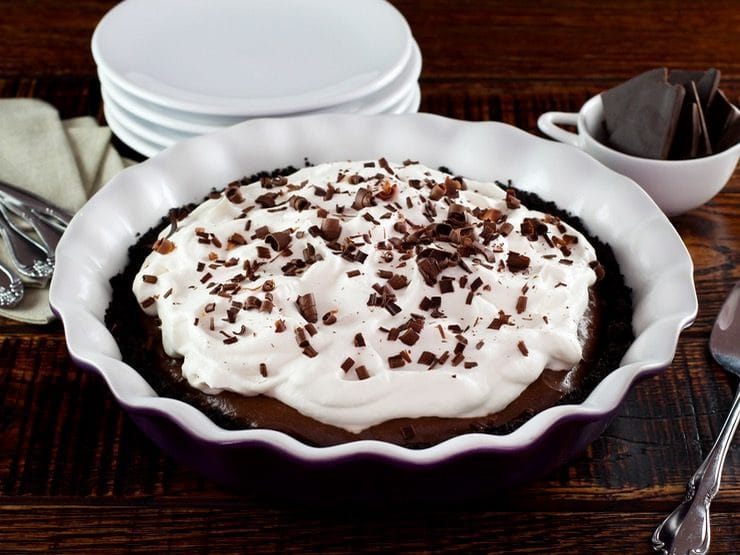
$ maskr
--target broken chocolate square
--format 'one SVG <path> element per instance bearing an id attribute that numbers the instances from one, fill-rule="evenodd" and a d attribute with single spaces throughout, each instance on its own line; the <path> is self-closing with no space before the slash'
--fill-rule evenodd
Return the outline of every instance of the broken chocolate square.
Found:
<path id="1" fill-rule="evenodd" d="M 640 157 L 658 159 L 666 159 L 672 145 L 686 93 L 685 88 L 681 85 L 672 85 L 667 82 L 667 68 L 658 68 L 639 75 L 603 93 L 604 116 L 609 143 L 622 152 Z"/>

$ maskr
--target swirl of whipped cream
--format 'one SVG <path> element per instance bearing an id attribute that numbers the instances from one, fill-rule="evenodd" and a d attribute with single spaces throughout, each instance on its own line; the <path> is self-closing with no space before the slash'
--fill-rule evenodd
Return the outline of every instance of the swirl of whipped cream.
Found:
<path id="1" fill-rule="evenodd" d="M 382 160 L 328 163 L 302 169 L 291 175 L 250 183 L 234 182 L 164 230 L 135 278 L 133 289 L 142 309 L 160 319 L 163 345 L 169 356 L 182 358 L 182 373 L 191 385 L 209 394 L 227 390 L 248 396 L 269 395 L 319 421 L 355 432 L 396 417 L 472 417 L 495 413 L 517 398 L 545 369 L 568 370 L 580 361 L 589 294 L 600 268 L 593 248 L 578 231 L 554 216 L 524 208 L 512 192 L 495 184 L 456 177 L 414 162 L 392 163 Z"/>

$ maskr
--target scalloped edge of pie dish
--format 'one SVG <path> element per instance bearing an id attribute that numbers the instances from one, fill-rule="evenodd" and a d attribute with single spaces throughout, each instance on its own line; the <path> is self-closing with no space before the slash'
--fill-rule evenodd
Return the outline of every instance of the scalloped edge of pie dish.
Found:
<path id="1" fill-rule="evenodd" d="M 439 464 L 470 455 L 505 458 L 533 454 L 552 436 L 572 426 L 575 436 L 555 454 L 547 447 L 552 466 L 565 462 L 596 438 L 611 421 L 634 382 L 667 368 L 674 357 L 680 332 L 692 323 L 698 311 L 692 261 L 680 237 L 661 210 L 633 181 L 612 171 L 575 148 L 537 137 L 503 123 L 461 121 L 428 114 L 369 116 L 326 114 L 292 118 L 251 120 L 219 132 L 183 141 L 154 157 L 117 175 L 78 212 L 56 250 L 57 264 L 50 291 L 50 305 L 63 323 L 70 355 L 82 367 L 98 373 L 127 412 L 165 449 L 173 451 L 167 428 L 192 441 L 194 450 L 211 447 L 222 458 L 232 451 L 264 447 L 300 463 L 341 463 L 366 458 L 415 467 Z M 171 208 L 202 198 L 209 190 L 256 171 L 335 160 L 381 158 L 398 160 L 413 159 L 432 167 L 444 165 L 460 175 L 474 179 L 511 179 L 517 187 L 534 192 L 581 218 L 592 233 L 611 244 L 633 294 L 635 339 L 619 367 L 609 374 L 581 404 L 556 406 L 541 412 L 507 435 L 465 434 L 424 449 L 411 449 L 376 441 L 358 441 L 330 447 L 312 447 L 280 432 L 265 429 L 227 430 L 219 427 L 196 408 L 178 400 L 159 397 L 133 367 L 122 362 L 117 345 L 103 321 L 111 295 L 109 281 L 126 263 L 128 247 Z M 181 458 L 198 459 L 198 454 L 191 451 Z"/>

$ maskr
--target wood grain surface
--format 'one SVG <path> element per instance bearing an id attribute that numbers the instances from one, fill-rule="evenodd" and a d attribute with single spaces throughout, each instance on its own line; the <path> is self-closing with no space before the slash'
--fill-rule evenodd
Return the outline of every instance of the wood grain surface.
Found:
<path id="1" fill-rule="evenodd" d="M 736 171 L 726 189 L 707 205 L 671 220 L 692 256 L 700 310 L 694 324 L 680 336 L 674 363 L 664 373 L 637 384 L 611 426 L 582 456 L 545 478 L 482 501 L 381 507 L 302 505 L 222 489 L 167 457 L 126 417 L 100 379 L 77 368 L 67 354 L 61 323 L 38 327 L 0 318 L 0 552 L 104 553 L 435 552 L 544 553 L 650 553 L 649 537 L 657 523 L 682 499 L 686 483 L 715 440 L 738 385 L 711 358 L 706 345 L 712 324 L 726 293 L 740 276 L 740 172 Z M 692 2 L 546 2 L 528 3 L 394 0 L 409 22 L 424 55 L 421 110 L 462 119 L 503 121 L 537 134 L 536 117 L 548 110 L 576 111 L 586 99 L 613 84 L 651 67 L 703 69 L 714 66 L 723 72 L 722 88 L 736 104 L 740 96 L 740 3 L 736 1 Z M 99 85 L 88 44 L 96 23 L 116 2 L 87 0 L 71 2 L 2 0 L 0 8 L 0 97 L 37 97 L 51 102 L 64 118 L 91 114 L 104 123 Z M 736 441 L 729 453 L 721 491 L 712 505 L 712 553 L 740 553 L 740 442 Z"/>

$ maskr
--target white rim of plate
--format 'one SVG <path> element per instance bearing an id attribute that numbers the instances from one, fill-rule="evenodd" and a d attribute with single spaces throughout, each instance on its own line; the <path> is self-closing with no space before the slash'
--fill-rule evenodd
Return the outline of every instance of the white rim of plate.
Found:
<path id="1" fill-rule="evenodd" d="M 399 114 L 418 112 L 421 100 L 421 88 L 417 85 L 409 94 L 406 98 L 405 98 L 392 110 L 388 113 Z"/>
<path id="2" fill-rule="evenodd" d="M 143 139 L 153 143 L 168 146 L 175 142 L 195 136 L 195 134 L 189 133 L 185 133 L 174 130 L 167 129 L 145 120 L 134 114 L 119 104 L 109 96 L 106 89 L 101 88 L 101 93 L 105 108 L 109 111 L 105 113 L 112 115 L 119 124 L 124 126 L 131 132 Z"/>
<path id="3" fill-rule="evenodd" d="M 109 107 L 104 105 L 104 114 L 108 125 L 112 132 L 125 144 L 140 154 L 150 158 L 154 156 L 166 147 L 162 145 L 155 144 L 137 135 L 128 129 L 119 121 L 115 117 L 110 111 Z"/>
<path id="4" fill-rule="evenodd" d="M 101 88 L 112 102 L 121 109 L 143 121 L 160 128 L 167 134 L 171 132 L 193 134 L 202 134 L 211 132 L 240 123 L 248 118 L 240 116 L 211 116 L 184 112 L 157 105 L 133 95 L 115 84 L 106 73 L 103 67 L 98 67 L 98 74 Z M 311 113 L 340 112 L 374 115 L 386 112 L 391 113 L 398 113 L 400 105 L 409 100 L 418 83 L 422 65 L 422 55 L 417 43 L 413 41 L 412 57 L 403 72 L 391 83 L 367 98 L 319 110 Z M 304 113 L 291 115 L 308 115 Z"/>
<path id="5" fill-rule="evenodd" d="M 134 150 L 147 157 L 151 157 L 179 141 L 194 137 L 199 134 L 175 138 L 161 135 L 152 129 L 146 128 L 143 124 L 136 124 L 130 118 L 136 116 L 128 113 L 125 109 L 110 99 L 106 99 L 106 91 L 101 89 L 104 101 L 104 114 L 111 130 L 121 141 Z M 421 91 L 418 84 L 395 106 L 390 108 L 386 113 L 393 114 L 405 114 L 418 112 L 421 99 Z"/>
<path id="6" fill-rule="evenodd" d="M 115 84 L 133 94 L 156 104 L 200 114 L 248 116 L 278 115 L 316 110 L 341 103 L 350 102 L 381 89 L 399 75 L 411 57 L 413 40 L 409 26 L 402 14 L 386 0 L 354 0 L 351 11 L 336 9 L 342 0 L 323 0 L 307 3 L 296 0 L 275 0 L 259 3 L 242 3 L 235 0 L 222 0 L 221 11 L 212 10 L 204 20 L 202 11 L 207 5 L 197 0 L 128 0 L 113 8 L 103 17 L 94 31 L 91 43 L 93 57 L 97 64 Z M 218 82 L 219 71 L 213 59 L 227 60 L 219 77 L 227 81 L 235 74 L 236 60 L 227 58 L 245 54 L 233 40 L 234 36 L 243 37 L 273 29 L 263 23 L 244 30 L 250 9 L 273 10 L 267 16 L 284 23 L 292 23 L 293 19 L 285 20 L 285 13 L 305 12 L 293 18 L 302 22 L 292 30 L 295 37 L 300 32 L 309 32 L 307 43 L 315 42 L 317 37 L 333 41 L 338 30 L 344 34 L 336 42 L 349 36 L 358 41 L 361 36 L 366 42 L 378 40 L 377 28 L 383 28 L 382 40 L 385 50 L 367 48 L 361 57 L 356 51 L 354 61 L 361 60 L 365 65 L 359 75 L 352 69 L 331 82 L 306 86 L 307 90 L 279 95 L 267 92 L 250 97 L 236 90 L 242 85 L 237 84 L 229 91 L 225 87 L 219 95 L 195 89 L 192 83 L 177 83 L 193 75 L 191 66 L 179 74 L 173 61 L 194 56 L 193 65 L 206 72 L 212 72 L 211 77 L 199 75 L 198 84 Z M 171 41 L 161 41 L 169 33 L 197 32 L 202 31 L 211 30 L 205 41 L 210 48 L 200 48 L 197 40 L 184 43 L 178 33 Z M 185 53 L 163 48 L 160 58 L 152 52 L 135 52 L 134 48 L 144 48 L 156 38 L 160 37 L 160 46 L 178 43 L 178 48 L 189 48 Z M 286 70 L 291 75 L 298 66 L 305 67 L 308 62 L 294 51 L 281 52 L 284 63 L 289 55 L 295 67 Z M 275 88 L 275 64 L 255 65 L 253 72 L 270 76 Z M 151 72 L 144 66 L 139 73 L 131 70 L 138 58 L 148 64 L 164 64 Z M 353 54 L 346 43 L 343 48 L 333 43 L 314 48 Z M 314 29 L 305 21 L 309 14 L 305 10 L 311 10 L 312 22 L 321 21 L 325 27 Z M 165 68 L 170 73 L 159 81 L 151 76 Z M 345 67 L 349 60 L 332 60 L 332 68 Z M 362 22 L 354 27 L 348 13 Z M 378 56 L 374 63 L 366 54 Z M 239 29 L 223 28 L 241 24 Z M 311 55 L 307 50 L 301 50 L 302 55 Z M 259 36 L 253 43 L 261 44 Z M 228 13 L 229 8 L 239 13 Z"/>

